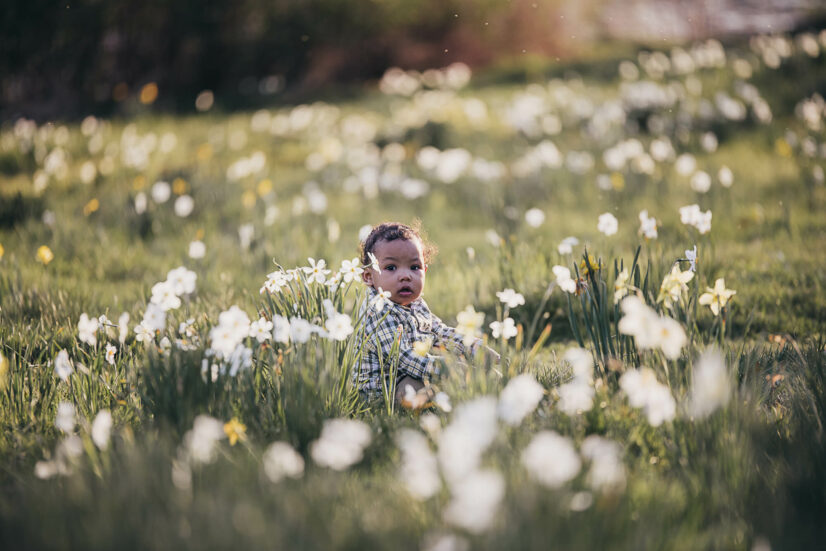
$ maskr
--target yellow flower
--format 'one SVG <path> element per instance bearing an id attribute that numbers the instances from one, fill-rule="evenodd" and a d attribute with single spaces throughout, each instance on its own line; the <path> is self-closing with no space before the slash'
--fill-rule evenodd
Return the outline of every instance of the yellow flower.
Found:
<path id="1" fill-rule="evenodd" d="M 158 95 L 158 88 L 157 83 L 151 82 L 142 87 L 140 94 L 140 102 L 144 104 L 151 104 L 157 99 Z"/>
<path id="2" fill-rule="evenodd" d="M 694 274 L 691 270 L 681 271 L 676 263 L 672 268 L 671 272 L 665 276 L 660 288 L 657 302 L 663 302 L 666 307 L 672 307 L 672 302 L 679 301 L 683 292 L 688 290 L 687 283 L 693 278 Z"/>
<path id="3" fill-rule="evenodd" d="M 258 195 L 262 197 L 266 195 L 272 191 L 273 187 L 272 181 L 269 179 L 263 179 L 257 184 L 257 188 Z"/>
<path id="4" fill-rule="evenodd" d="M 0 258 L 1 260 L 4 254 L 4 249 L 1 243 L 0 246 Z"/>
<path id="5" fill-rule="evenodd" d="M 230 421 L 224 424 L 224 431 L 228 438 L 231 446 L 234 446 L 238 440 L 245 440 L 246 426 L 233 417 Z"/>
<path id="6" fill-rule="evenodd" d="M 213 154 L 212 146 L 208 143 L 204 143 L 199 146 L 196 151 L 196 156 L 199 161 L 204 162 L 210 160 Z"/>
<path id="7" fill-rule="evenodd" d="M 418 341 L 414 342 L 413 347 L 415 353 L 421 357 L 425 357 L 429 352 L 432 345 L 433 339 L 431 338 L 427 338 L 422 341 Z"/>
<path id="8" fill-rule="evenodd" d="M 177 195 L 182 195 L 186 193 L 188 189 L 188 185 L 186 181 L 182 178 L 178 177 L 173 180 L 172 187 L 173 192 Z"/>
<path id="9" fill-rule="evenodd" d="M 715 288 L 707 288 L 707 292 L 703 294 L 699 297 L 699 303 L 702 305 L 708 305 L 715 316 L 719 314 L 721 309 L 725 307 L 727 303 L 736 292 L 735 290 L 726 289 L 725 286 L 724 278 L 718 278 L 715 283 Z"/>
<path id="10" fill-rule="evenodd" d="M 630 288 L 628 284 L 629 274 L 627 268 L 624 268 L 617 276 L 614 285 L 615 292 L 614 295 L 614 304 L 618 303 L 621 298 L 625 297 L 628 293 Z"/>
<path id="11" fill-rule="evenodd" d="M 84 206 L 83 211 L 84 216 L 88 216 L 98 210 L 100 205 L 98 198 L 93 198 Z"/>
<path id="12" fill-rule="evenodd" d="M 585 259 L 581 260 L 580 265 L 580 274 L 582 277 L 586 277 L 590 271 L 589 267 L 595 270 L 599 270 L 599 265 L 596 259 L 592 255 L 588 255 L 588 262 L 586 263 Z"/>
<path id="13" fill-rule="evenodd" d="M 48 246 L 44 245 L 38 248 L 37 253 L 37 259 L 45 265 L 49 264 L 53 260 L 54 256 L 53 252 L 51 250 Z"/>

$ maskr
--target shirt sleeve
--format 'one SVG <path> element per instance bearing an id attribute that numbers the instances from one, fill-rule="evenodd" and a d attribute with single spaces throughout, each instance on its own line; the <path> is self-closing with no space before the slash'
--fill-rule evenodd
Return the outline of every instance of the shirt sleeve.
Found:
<path id="1" fill-rule="evenodd" d="M 436 377 L 440 373 L 438 357 L 429 354 L 423 355 L 418 354 L 402 336 L 404 329 L 404 324 L 391 312 L 386 316 L 371 310 L 366 316 L 365 324 L 366 344 L 369 350 L 374 350 L 383 364 L 385 372 L 389 372 L 395 360 L 391 355 L 396 339 L 400 340 L 398 350 L 399 354 L 397 371 L 399 376 L 406 375 L 419 379 Z"/>
<path id="2" fill-rule="evenodd" d="M 470 346 L 466 346 L 464 342 L 464 337 L 456 332 L 456 329 L 446 324 L 439 318 L 435 315 L 431 313 L 432 325 L 432 330 L 434 337 L 434 345 L 441 345 L 453 350 L 467 358 L 471 358 L 483 341 L 475 337 Z"/>

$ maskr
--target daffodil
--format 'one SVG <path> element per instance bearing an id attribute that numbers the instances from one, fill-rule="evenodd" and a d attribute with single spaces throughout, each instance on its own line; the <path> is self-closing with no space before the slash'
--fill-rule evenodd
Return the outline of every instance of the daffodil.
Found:
<path id="1" fill-rule="evenodd" d="M 46 266 L 53 260 L 54 256 L 53 252 L 51 250 L 48 246 L 42 245 L 44 246 L 39 247 L 37 251 L 37 259 Z"/>
<path id="2" fill-rule="evenodd" d="M 4 249 L 1 243 L 0 246 L 0 258 L 1 260 L 4 254 Z"/>
<path id="3" fill-rule="evenodd" d="M 615 291 L 614 296 L 614 303 L 617 303 L 624 297 L 628 294 L 630 287 L 628 283 L 629 277 L 629 273 L 627 267 L 618 274 L 615 280 L 614 287 Z"/>
<path id="4" fill-rule="evenodd" d="M 591 269 L 599 271 L 600 267 L 597 261 L 592 255 L 588 255 L 587 263 L 584 257 L 580 264 L 580 275 L 585 278 L 589 273 Z"/>
<path id="5" fill-rule="evenodd" d="M 433 339 L 431 338 L 427 338 L 421 341 L 417 341 L 413 343 L 413 349 L 415 353 L 419 356 L 423 357 L 427 356 L 430 351 L 432 345 Z"/>
<path id="6" fill-rule="evenodd" d="M 244 440 L 246 437 L 246 426 L 240 422 L 237 418 L 232 418 L 230 421 L 224 424 L 223 428 L 231 446 L 234 446 L 238 440 Z"/>
<path id="7" fill-rule="evenodd" d="M 733 295 L 736 294 L 736 290 L 726 289 L 725 286 L 724 278 L 717 278 L 714 288 L 707 288 L 707 292 L 702 294 L 699 298 L 699 303 L 702 305 L 708 305 L 715 316 L 719 314 L 721 309 L 724 308 Z"/>
<path id="8" fill-rule="evenodd" d="M 670 273 L 665 276 L 661 285 L 657 301 L 664 303 L 666 307 L 671 307 L 673 302 L 679 301 L 683 292 L 688 290 L 687 283 L 693 278 L 694 274 L 691 270 L 681 271 L 678 265 L 675 264 Z"/>

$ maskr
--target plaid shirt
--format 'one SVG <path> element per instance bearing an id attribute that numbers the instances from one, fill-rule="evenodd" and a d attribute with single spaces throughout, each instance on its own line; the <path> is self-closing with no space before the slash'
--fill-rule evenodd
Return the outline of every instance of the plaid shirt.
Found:
<path id="1" fill-rule="evenodd" d="M 406 307 L 388 300 L 380 313 L 373 305 L 378 294 L 371 286 L 361 308 L 365 341 L 358 372 L 352 375 L 358 388 L 369 396 L 380 396 L 382 392 L 382 370 L 385 378 L 384 384 L 389 385 L 390 371 L 395 359 L 390 355 L 395 341 L 399 337 L 399 354 L 396 381 L 407 375 L 418 380 L 438 376 L 441 362 L 438 355 L 427 354 L 422 355 L 413 349 L 415 343 L 432 339 L 432 346 L 445 347 L 467 357 L 473 354 L 481 342 L 478 338 L 469 348 L 464 345 L 462 336 L 452 327 L 446 325 L 430 311 L 425 301 L 420 297 Z"/>

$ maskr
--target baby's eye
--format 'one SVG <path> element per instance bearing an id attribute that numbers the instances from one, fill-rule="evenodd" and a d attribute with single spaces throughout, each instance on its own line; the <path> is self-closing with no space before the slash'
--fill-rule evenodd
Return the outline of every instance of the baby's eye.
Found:
<path id="1" fill-rule="evenodd" d="M 418 270 L 422 267 L 419 266 L 421 265 L 415 264 L 411 266 L 412 271 L 413 270 Z"/>
<path id="2" fill-rule="evenodd" d="M 383 268 L 383 270 L 390 271 L 394 271 L 396 266 L 391 264 Z"/>

